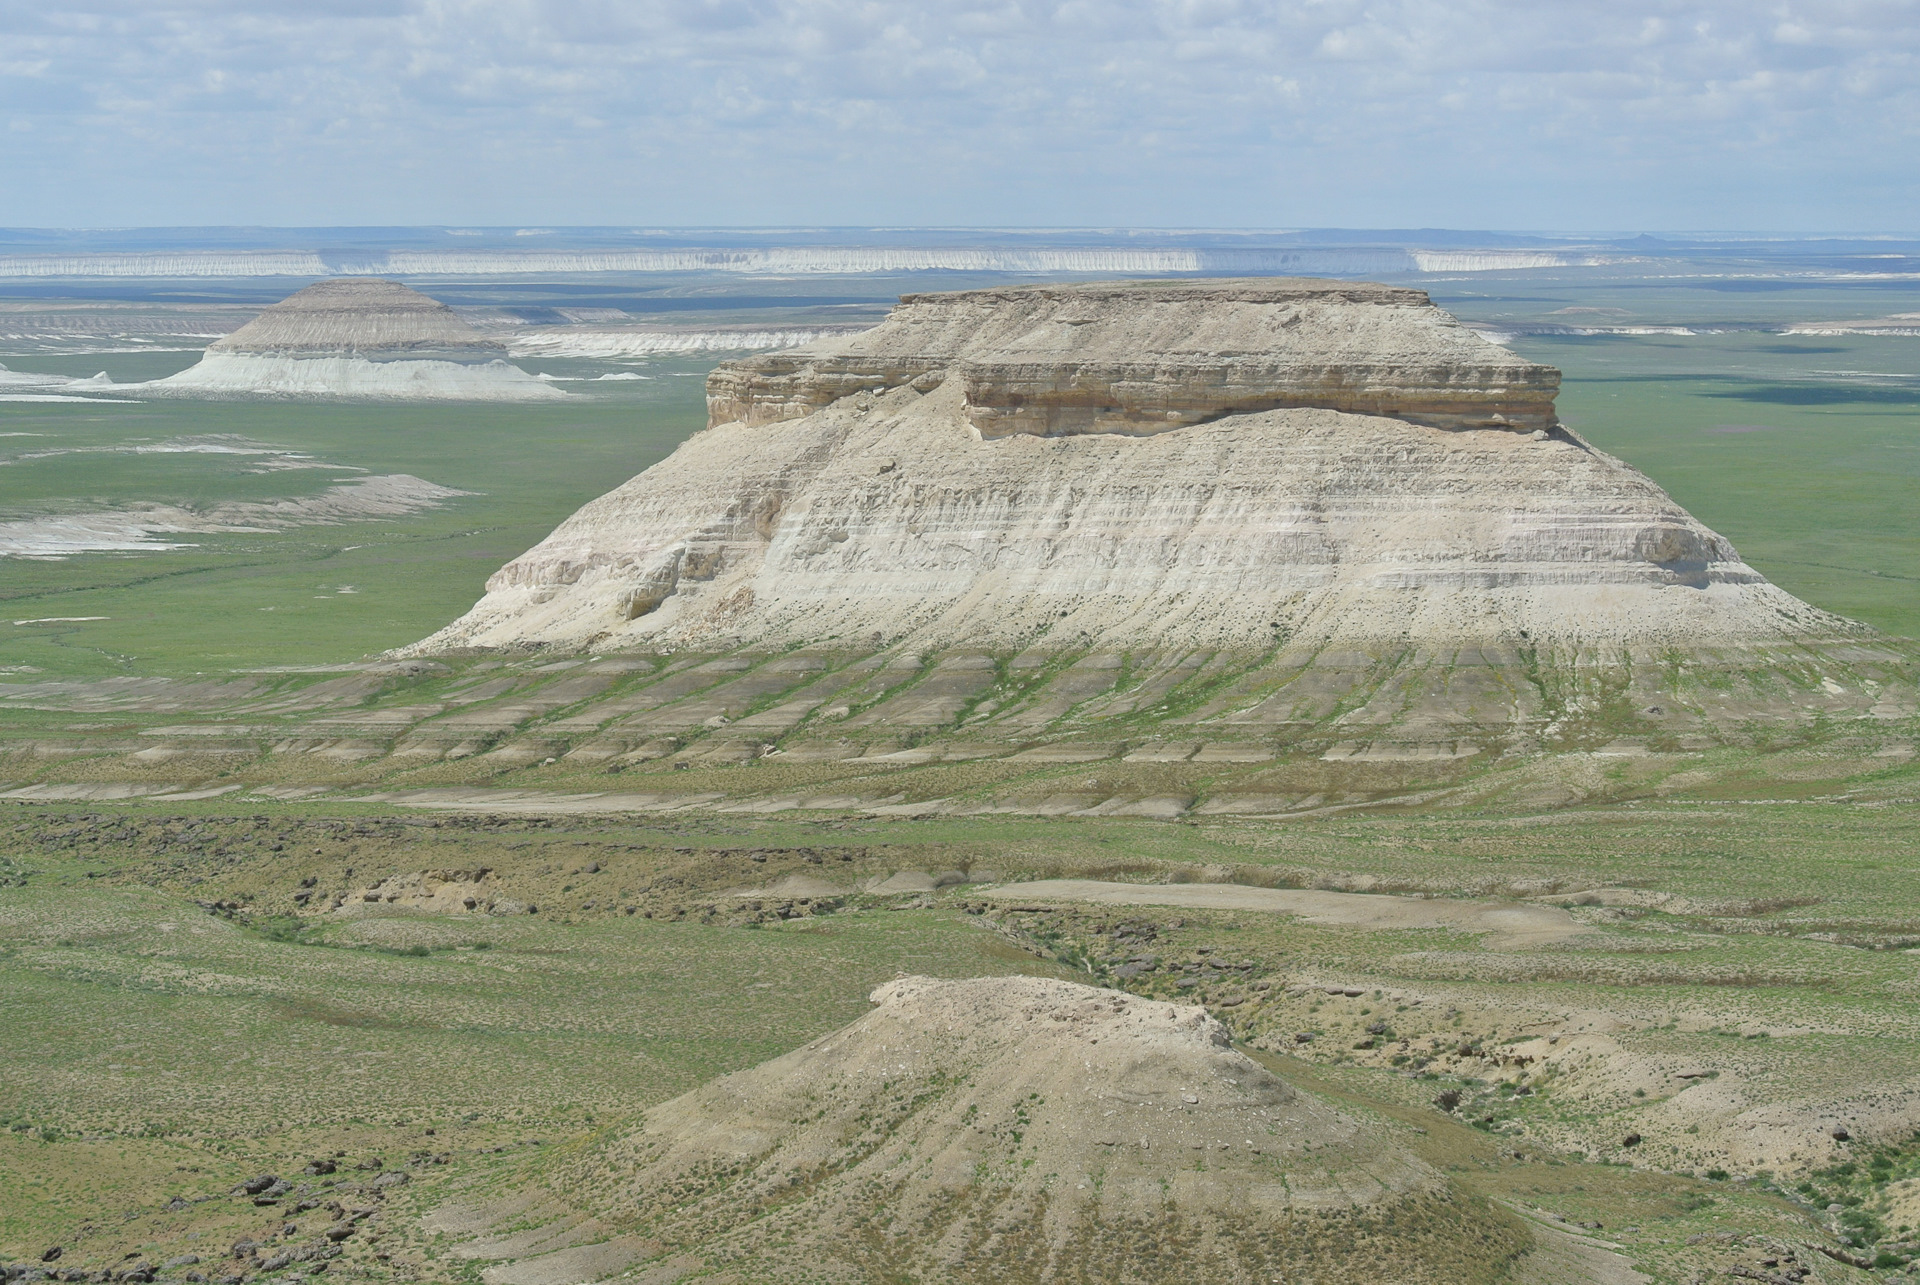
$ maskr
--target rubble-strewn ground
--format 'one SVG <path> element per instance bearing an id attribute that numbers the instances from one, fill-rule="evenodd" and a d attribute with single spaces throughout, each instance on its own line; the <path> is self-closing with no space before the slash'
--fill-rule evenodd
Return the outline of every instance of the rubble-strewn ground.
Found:
<path id="1" fill-rule="evenodd" d="M 1202 1004 L 1296 1087 L 1418 1126 L 1423 1158 L 1528 1218 L 1605 1242 L 1657 1281 L 1713 1280 L 1731 1267 L 1841 1281 L 1853 1268 L 1818 1251 L 1903 1262 L 1913 1241 L 1919 1091 L 1912 812 L 1834 803 L 1627 806 L 1528 814 L 1355 816 L 1178 824 L 1128 818 L 628 817 L 393 813 L 389 806 L 214 800 L 8 809 L 1 819 L 0 972 L 11 1036 L 0 1048 L 2 1259 L 35 1260 L 56 1243 L 79 1269 L 200 1254 L 210 1280 L 306 1245 L 347 1223 L 333 1275 L 458 1280 L 481 1262 L 443 1258 L 463 1239 L 419 1225 L 426 1210 L 536 1190 L 550 1167 L 653 1103 L 800 1045 L 864 1011 L 866 990 L 899 973 L 962 976 L 1029 970 Z M 1319 907 L 1378 898 L 1392 914 L 1294 917 L 1268 909 L 1150 904 L 1197 885 L 1232 903 L 1237 889 L 1319 889 Z M 1470 903 L 1546 910 L 1578 929 L 1536 940 L 1460 929 Z M 1140 905 L 1036 895 L 1041 877 L 1138 886 Z M 266 1173 L 297 1184 L 264 1207 L 232 1187 Z M 357 1164 L 376 1156 L 409 1179 L 375 1189 Z M 1408 921 L 1431 896 L 1433 925 Z"/>

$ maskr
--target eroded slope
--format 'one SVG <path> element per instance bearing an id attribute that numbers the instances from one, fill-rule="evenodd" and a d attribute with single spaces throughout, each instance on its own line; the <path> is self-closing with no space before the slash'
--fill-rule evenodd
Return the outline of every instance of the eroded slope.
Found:
<path id="1" fill-rule="evenodd" d="M 1480 339 L 1414 291 L 1369 284 L 1230 281 L 1108 284 L 907 297 L 884 325 L 852 338 L 723 366 L 709 380 L 710 427 L 662 463 L 579 511 L 538 546 L 497 572 L 475 610 L 414 649 L 838 647 L 1279 648 L 1303 665 L 1344 649 L 1475 648 L 1560 652 L 1716 646 L 1750 647 L 1847 634 L 1854 628 L 1775 589 L 1645 477 L 1559 426 L 1552 407 L 1559 374 Z"/>
<path id="2" fill-rule="evenodd" d="M 734 1280 L 1234 1281 L 1311 1273 L 1315 1281 L 1490 1281 L 1531 1241 L 1511 1219 L 1461 1195 L 1384 1130 L 1299 1093 L 1232 1048 L 1226 1029 L 1200 1009 L 1034 977 L 942 981 L 914 976 L 878 988 L 870 1015 L 799 1050 L 655 1108 L 639 1129 L 573 1169 L 562 1189 L 625 1234 L 659 1281 L 715 1272 Z"/>
<path id="3" fill-rule="evenodd" d="M 585 507 L 545 541 L 495 574 L 476 609 L 415 649 L 426 654 L 458 647 L 660 648 L 811 644 L 1086 648 L 1291 647 L 1304 656 L 1334 645 L 1579 647 L 1756 644 L 1851 632 L 1853 627 L 1774 588 L 1643 475 L 1561 430 L 1540 439 L 1501 430 L 1454 431 L 1328 410 L 1269 410 L 1141 439 L 1117 434 L 983 439 L 967 424 L 961 390 L 946 383 L 926 395 L 909 388 L 850 398 L 803 420 L 772 427 L 734 423 L 707 430 L 653 469 Z"/>

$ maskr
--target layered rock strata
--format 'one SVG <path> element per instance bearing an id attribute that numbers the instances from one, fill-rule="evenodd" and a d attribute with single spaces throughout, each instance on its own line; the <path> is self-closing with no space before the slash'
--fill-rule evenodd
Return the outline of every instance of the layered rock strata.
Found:
<path id="1" fill-rule="evenodd" d="M 1338 283 L 1232 283 L 1060 288 L 911 298 L 885 327 L 799 360 L 787 353 L 721 367 L 709 382 L 715 424 L 652 469 L 583 508 L 540 544 L 496 573 L 473 611 L 418 647 L 653 649 L 813 646 L 1088 650 L 1279 649 L 1298 664 L 1489 647 L 1508 655 L 1592 651 L 1649 656 L 1674 647 L 1770 648 L 1859 630 L 1776 589 L 1643 475 L 1561 427 L 1514 430 L 1551 422 L 1556 376 L 1464 331 L 1413 292 Z M 1105 418 L 1084 419 L 1070 397 L 976 401 L 989 354 L 1084 331 L 1141 369 L 1159 369 L 1153 400 L 1105 397 Z M 1435 422 L 1352 409 L 1354 388 L 1385 388 L 1387 368 Z M 1026 385 L 1067 388 L 1085 365 L 1019 364 Z M 1326 403 L 1240 412 L 1213 395 L 1228 386 L 1254 399 L 1322 399 Z M 1304 351 L 1324 354 L 1318 392 L 1279 372 Z M 1217 378 L 1170 374 L 1198 369 L 1198 346 L 1224 351 L 1226 331 L 1239 335 L 1242 352 L 1208 359 Z M 1138 427 L 1174 401 L 1189 422 Z M 922 353 L 881 370 L 876 353 Z"/>
<path id="2" fill-rule="evenodd" d="M 1143 282 L 1016 288 L 904 297 L 884 325 L 858 336 L 734 363 L 716 372 L 709 383 L 710 423 L 767 423 L 803 417 L 845 396 L 911 384 L 922 391 L 955 375 L 963 383 L 966 420 L 984 437 L 1094 433 L 1155 434 L 1232 415 L 1279 408 L 1312 407 L 1391 417 L 1439 427 L 1501 427 L 1531 432 L 1552 427 L 1559 373 L 1486 342 L 1434 306 L 1423 291 L 1372 284 L 1283 279 L 1216 282 Z"/>
<path id="3" fill-rule="evenodd" d="M 196 366 L 165 379 L 118 389 L 147 395 L 222 398 L 545 401 L 565 396 L 508 362 L 505 346 L 473 329 L 444 304 L 396 282 L 364 277 L 319 282 L 272 306 L 238 330 L 211 345 Z"/>
<path id="4" fill-rule="evenodd" d="M 677 1280 L 697 1263 L 732 1280 L 1192 1281 L 1270 1280 L 1450 1282 L 1490 1279 L 1531 1241 L 1518 1222 L 1458 1193 L 1385 1130 L 1299 1093 L 1232 1047 L 1226 1028 L 1199 1009 L 1066 982 L 1019 977 L 947 981 L 912 976 L 879 987 L 869 1015 L 800 1049 L 650 1110 L 638 1131 L 579 1161 L 557 1186 L 622 1234 L 628 1264 L 653 1263 L 648 1279 Z"/>

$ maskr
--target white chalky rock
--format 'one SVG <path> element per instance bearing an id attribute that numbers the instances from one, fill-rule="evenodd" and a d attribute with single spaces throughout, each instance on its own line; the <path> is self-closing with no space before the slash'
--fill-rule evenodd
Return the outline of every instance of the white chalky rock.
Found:
<path id="1" fill-rule="evenodd" d="M 1769 647 L 1860 630 L 1775 588 L 1645 476 L 1558 425 L 1552 410 L 1558 374 L 1478 338 L 1413 290 L 1337 282 L 1238 281 L 1055 286 L 908 297 L 885 324 L 866 334 L 722 366 L 708 381 L 712 424 L 659 464 L 589 504 L 493 576 L 475 609 L 416 648 L 722 648 L 738 646 L 1164 648 L 1558 648 Z"/>

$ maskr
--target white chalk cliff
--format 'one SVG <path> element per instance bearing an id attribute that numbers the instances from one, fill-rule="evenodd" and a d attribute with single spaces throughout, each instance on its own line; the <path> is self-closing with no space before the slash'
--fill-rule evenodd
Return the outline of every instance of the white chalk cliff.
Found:
<path id="1" fill-rule="evenodd" d="M 469 648 L 655 649 L 812 646 L 1098 650 L 1275 647 L 1303 657 L 1334 648 L 1601 648 L 1648 653 L 1672 646 L 1767 647 L 1860 631 L 1774 587 L 1645 476 L 1559 425 L 1553 409 L 1559 374 L 1482 340 L 1414 290 L 1366 284 L 1271 279 L 1053 286 L 911 296 L 875 331 L 721 366 L 708 381 L 711 424 L 658 465 L 589 504 L 493 576 L 474 610 L 413 650 Z"/>
<path id="2" fill-rule="evenodd" d="M 469 326 L 444 304 L 397 282 L 357 277 L 319 282 L 272 306 L 237 331 L 213 343 L 196 366 L 162 380 L 114 388 L 147 396 L 300 399 L 547 401 L 565 396 L 508 362 L 505 347 Z"/>
<path id="3" fill-rule="evenodd" d="M 64 277 L 152 278 L 231 278 L 357 274 L 495 276 L 512 274 L 709 272 L 750 275 L 857 274 L 944 271 L 1007 273 L 1080 273 L 1313 272 L 1351 274 L 1422 272 L 1479 272 L 1631 262 L 1626 256 L 1572 249 L 1490 247 L 1442 249 L 1392 246 L 1163 248 L 1088 246 L 801 246 L 566 249 L 541 251 L 398 249 L 328 254 L 296 250 L 179 249 L 156 252 L 73 252 L 0 254 L 0 280 Z"/>

